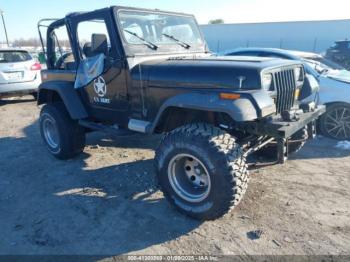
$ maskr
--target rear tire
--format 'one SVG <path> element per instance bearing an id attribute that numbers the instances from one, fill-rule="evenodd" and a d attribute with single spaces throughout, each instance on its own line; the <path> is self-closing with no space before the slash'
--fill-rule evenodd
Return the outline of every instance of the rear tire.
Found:
<path id="1" fill-rule="evenodd" d="M 80 126 L 77 122 L 71 119 L 63 103 L 55 103 L 53 104 L 47 104 L 42 108 L 40 116 L 40 131 L 42 138 L 51 154 L 57 158 L 63 160 L 72 158 L 80 154 L 84 150 L 85 144 L 85 133 L 84 128 Z"/>
<path id="2" fill-rule="evenodd" d="M 249 178 L 245 157 L 241 148 L 232 136 L 220 129 L 208 124 L 190 124 L 171 131 L 165 136 L 156 152 L 156 156 L 155 160 L 159 184 L 167 200 L 176 208 L 181 212 L 193 218 L 201 220 L 210 220 L 219 218 L 238 205 L 242 199 L 247 189 Z"/>
<path id="3" fill-rule="evenodd" d="M 333 139 L 340 140 L 350 140 L 350 104 L 346 103 L 342 103 L 337 103 L 331 104 L 327 106 L 326 113 L 321 116 L 319 120 L 319 125 L 321 133 L 326 136 Z"/>

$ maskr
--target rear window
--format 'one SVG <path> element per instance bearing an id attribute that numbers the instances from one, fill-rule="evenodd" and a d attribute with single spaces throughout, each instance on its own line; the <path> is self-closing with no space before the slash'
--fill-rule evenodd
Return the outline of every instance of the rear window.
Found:
<path id="1" fill-rule="evenodd" d="M 8 63 L 23 62 L 28 61 L 32 59 L 29 53 L 25 51 L 0 51 L 0 63 Z"/>

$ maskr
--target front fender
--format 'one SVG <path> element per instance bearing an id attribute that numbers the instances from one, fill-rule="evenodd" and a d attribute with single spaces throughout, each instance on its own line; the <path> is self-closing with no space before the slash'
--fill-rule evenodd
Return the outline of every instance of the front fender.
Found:
<path id="1" fill-rule="evenodd" d="M 254 97 L 260 97 L 256 94 L 252 95 L 242 94 L 241 98 L 236 100 L 225 100 L 220 98 L 218 93 L 210 94 L 188 93 L 186 94 L 181 94 L 170 98 L 164 102 L 159 111 L 153 123 L 150 131 L 153 132 L 153 131 L 159 123 L 163 114 L 167 108 L 173 107 L 191 109 L 204 111 L 219 112 L 228 114 L 234 121 L 238 122 L 253 121 L 259 118 L 260 112 L 263 110 L 256 107 L 262 104 L 267 104 L 260 101 L 254 101 Z"/>
<path id="2" fill-rule="evenodd" d="M 38 105 L 53 102 L 53 97 L 56 92 L 64 104 L 72 119 L 78 120 L 79 119 L 83 119 L 88 117 L 88 114 L 77 92 L 74 88 L 74 83 L 67 81 L 50 81 L 42 83 L 39 87 L 38 92 Z"/>

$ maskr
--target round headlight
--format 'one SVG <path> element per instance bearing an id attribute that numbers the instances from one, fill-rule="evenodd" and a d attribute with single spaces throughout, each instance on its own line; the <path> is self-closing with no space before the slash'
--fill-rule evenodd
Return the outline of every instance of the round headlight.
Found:
<path id="1" fill-rule="evenodd" d="M 299 68 L 294 68 L 294 73 L 297 86 L 297 87 L 301 87 L 303 85 L 304 81 L 304 69 L 303 71 L 301 67 L 297 67 Z"/>
<path id="2" fill-rule="evenodd" d="M 299 68 L 294 68 L 294 73 L 296 82 L 297 81 L 303 81 L 302 68 L 298 67 Z"/>
<path id="3" fill-rule="evenodd" d="M 294 68 L 294 70 L 295 80 L 298 81 L 300 79 L 301 69 L 302 68 Z"/>
<path id="4" fill-rule="evenodd" d="M 267 91 L 271 91 L 272 81 L 272 75 L 270 74 L 266 74 L 262 76 L 262 88 Z"/>

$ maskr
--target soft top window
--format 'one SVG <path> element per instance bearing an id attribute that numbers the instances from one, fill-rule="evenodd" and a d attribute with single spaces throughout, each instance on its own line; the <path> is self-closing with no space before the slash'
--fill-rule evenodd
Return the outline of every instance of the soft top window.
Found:
<path id="1" fill-rule="evenodd" d="M 0 63 L 10 63 L 23 62 L 31 60 L 32 58 L 28 52 L 26 51 L 14 51 L 8 50 L 10 51 L 0 51 Z"/>

